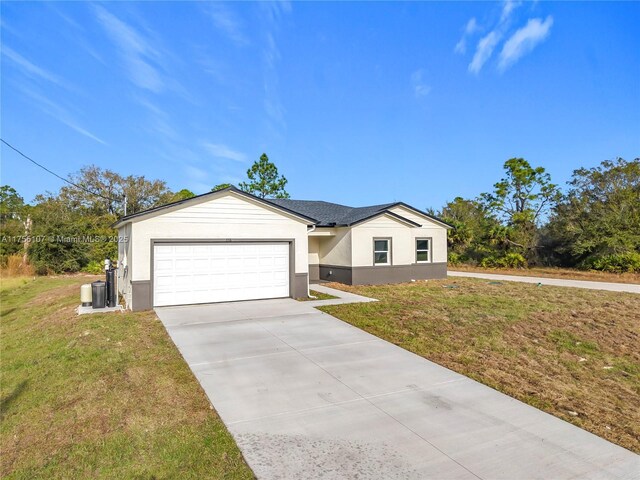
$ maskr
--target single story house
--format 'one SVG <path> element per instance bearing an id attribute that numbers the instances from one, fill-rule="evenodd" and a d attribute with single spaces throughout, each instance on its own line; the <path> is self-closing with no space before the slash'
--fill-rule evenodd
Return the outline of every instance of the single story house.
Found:
<path id="1" fill-rule="evenodd" d="M 119 235 L 118 288 L 125 300 L 127 308 L 141 310 L 162 306 L 287 297 L 304 297 L 308 295 L 309 283 L 325 280 L 351 284 L 383 284 L 445 277 L 447 273 L 447 230 L 450 226 L 420 210 L 400 202 L 357 208 L 320 201 L 259 198 L 234 187 L 230 187 L 123 217 L 115 223 Z"/>

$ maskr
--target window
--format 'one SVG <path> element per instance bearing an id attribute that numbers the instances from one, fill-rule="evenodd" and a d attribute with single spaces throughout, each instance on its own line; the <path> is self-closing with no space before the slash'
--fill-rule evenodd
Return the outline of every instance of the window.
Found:
<path id="1" fill-rule="evenodd" d="M 431 261 L 431 239 L 416 239 L 416 263 L 427 263 Z"/>
<path id="2" fill-rule="evenodd" d="M 389 239 L 374 239 L 374 265 L 390 265 L 390 243 L 391 243 Z"/>

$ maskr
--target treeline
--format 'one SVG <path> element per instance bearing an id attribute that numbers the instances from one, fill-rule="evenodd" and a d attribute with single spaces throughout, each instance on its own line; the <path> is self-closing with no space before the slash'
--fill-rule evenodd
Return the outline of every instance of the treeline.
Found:
<path id="1" fill-rule="evenodd" d="M 599 270 L 619 273 L 626 272 L 640 272 L 640 158 L 629 161 L 619 158 L 614 161 L 603 161 L 598 167 L 575 169 L 564 193 L 552 180 L 543 167 L 533 167 L 523 158 L 512 158 L 504 164 L 505 176 L 493 186 L 493 190 L 473 199 L 455 198 L 434 214 L 453 226 L 449 234 L 449 261 L 452 265 L 463 263 L 485 267 L 499 267 L 524 268 L 528 266 L 552 266 Z"/>
<path id="2" fill-rule="evenodd" d="M 142 176 L 122 176 L 113 171 L 95 166 L 89 166 L 82 169 L 70 179 L 77 187 L 70 185 L 62 187 L 58 193 L 47 192 L 36 197 L 33 205 L 27 204 L 14 188 L 7 186 L 0 187 L 0 219 L 2 226 L 2 240 L 0 244 L 0 260 L 5 267 L 11 256 L 20 255 L 22 262 L 32 264 L 39 274 L 84 271 L 95 273 L 101 272 L 103 258 L 117 258 L 117 233 L 110 227 L 125 210 L 125 195 L 127 214 L 195 195 L 186 189 L 176 193 L 170 190 L 164 181 L 147 179 Z"/>
<path id="3" fill-rule="evenodd" d="M 150 180 L 142 176 L 123 176 L 115 172 L 92 165 L 84 168 L 69 178 L 70 184 L 64 186 L 56 193 L 49 192 L 37 196 L 32 204 L 27 204 L 15 189 L 7 185 L 0 187 L 0 267 L 23 272 L 27 267 L 35 269 L 38 274 L 79 272 L 101 273 L 104 258 L 117 258 L 117 232 L 110 227 L 121 215 L 135 213 L 157 206 L 193 197 L 194 193 L 187 189 L 172 192 L 163 180 Z M 240 184 L 241 189 L 262 197 L 288 197 L 285 187 L 288 180 L 279 174 L 276 167 L 264 153 L 247 172 L 247 181 Z M 220 184 L 211 189 L 216 190 L 230 185 Z"/>
<path id="4" fill-rule="evenodd" d="M 575 170 L 564 192 L 552 180 L 543 167 L 533 167 L 523 158 L 512 158 L 504 164 L 505 175 L 491 190 L 474 199 L 455 198 L 438 211 L 430 211 L 454 227 L 449 233 L 449 260 L 452 265 L 463 263 L 488 267 L 562 266 L 617 272 L 640 272 L 640 159 L 605 161 L 595 168 Z M 165 181 L 148 179 L 142 176 L 123 176 L 110 170 L 89 165 L 70 178 L 73 184 L 62 187 L 58 192 L 38 195 L 32 205 L 25 203 L 19 193 L 9 186 L 0 187 L 0 224 L 2 231 L 0 246 L 0 266 L 5 267 L 11 262 L 32 266 L 39 274 L 85 271 L 99 274 L 104 258 L 117 256 L 117 232 L 110 227 L 125 211 L 130 214 L 160 205 L 194 196 L 190 190 L 171 191 Z M 264 153 L 247 172 L 247 181 L 240 184 L 241 189 L 262 197 L 288 197 L 285 187 L 287 182 Z M 222 183 L 211 190 L 228 186 Z"/>

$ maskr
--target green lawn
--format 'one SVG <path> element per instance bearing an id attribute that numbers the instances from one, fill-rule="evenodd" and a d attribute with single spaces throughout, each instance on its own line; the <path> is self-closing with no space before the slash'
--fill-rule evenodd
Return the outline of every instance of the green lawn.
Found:
<path id="1" fill-rule="evenodd" d="M 332 295 L 313 290 L 308 291 L 310 292 L 311 297 L 309 297 L 299 298 L 296 300 L 303 301 L 327 300 L 337 298 L 339 298 Z M 316 297 L 314 298 L 310 298 L 312 297 Z"/>
<path id="2" fill-rule="evenodd" d="M 91 280 L 85 277 L 56 277 L 4 282 L 1 292 L 0 372 L 1 420 L 0 429 L 1 477 L 9 479 L 128 478 L 152 479 L 169 478 L 254 478 L 234 442 L 159 321 L 152 312 L 75 316 L 74 309 L 79 301 L 79 285 Z"/>
<path id="3" fill-rule="evenodd" d="M 384 339 L 568 421 L 640 454 L 640 295 L 635 294 L 533 285 L 529 284 L 457 278 L 408 284 L 352 287 L 336 284 L 328 286 L 379 299 L 379 302 L 319 307 L 320 309 Z"/>

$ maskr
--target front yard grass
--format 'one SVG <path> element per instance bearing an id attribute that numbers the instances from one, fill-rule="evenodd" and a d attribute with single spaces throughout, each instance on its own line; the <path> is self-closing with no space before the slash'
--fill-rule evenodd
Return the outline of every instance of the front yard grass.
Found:
<path id="1" fill-rule="evenodd" d="M 328 286 L 379 299 L 379 302 L 319 307 L 324 311 L 382 338 L 583 428 L 640 454 L 640 295 L 506 282 L 457 278 L 453 279 L 395 285 L 352 287 L 333 283 Z"/>
<path id="2" fill-rule="evenodd" d="M 153 312 L 84 315 L 78 317 L 73 310 L 79 304 L 79 285 L 92 280 L 85 277 L 57 277 L 4 283 L 1 293 L 0 372 L 1 421 L 0 426 L 0 477 L 9 479 L 124 478 L 156 479 L 165 478 L 254 478 L 233 440 Z"/>

